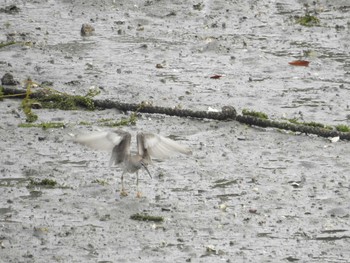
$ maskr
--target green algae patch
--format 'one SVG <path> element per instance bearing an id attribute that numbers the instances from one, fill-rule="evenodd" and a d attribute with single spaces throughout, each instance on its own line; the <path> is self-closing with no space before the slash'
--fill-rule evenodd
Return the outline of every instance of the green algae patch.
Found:
<path id="1" fill-rule="evenodd" d="M 30 188 L 39 186 L 41 187 L 54 188 L 57 184 L 57 182 L 56 181 L 52 179 L 49 179 L 45 178 L 47 179 L 38 180 L 30 179 L 29 183 L 27 187 Z"/>
<path id="2" fill-rule="evenodd" d="M 220 179 L 215 181 L 213 186 L 210 188 L 225 188 L 229 186 L 234 184 L 238 184 L 238 180 L 237 179 L 231 180 L 224 179 Z"/>
<path id="3" fill-rule="evenodd" d="M 23 123 L 19 124 L 19 127 L 24 128 L 41 128 L 45 130 L 55 128 L 65 128 L 65 124 L 61 122 L 44 122 L 42 123 Z"/>
<path id="4" fill-rule="evenodd" d="M 113 127 L 118 127 L 122 126 L 135 125 L 136 123 L 137 122 L 129 119 L 122 119 L 118 121 L 114 121 L 102 122 L 101 121 L 100 126 Z"/>
<path id="5" fill-rule="evenodd" d="M 314 127 L 322 128 L 325 129 L 329 130 L 333 130 L 333 128 L 331 126 L 316 122 L 306 122 L 302 124 L 304 125 Z"/>
<path id="6" fill-rule="evenodd" d="M 100 119 L 95 122 L 80 121 L 79 124 L 80 125 L 88 125 L 86 126 L 97 124 L 98 126 L 109 127 L 120 127 L 124 126 L 135 125 L 137 120 L 137 114 L 134 112 L 130 114 L 129 118 L 121 118 L 120 120 L 116 120 L 112 118 L 106 118 Z"/>
<path id="7" fill-rule="evenodd" d="M 116 127 L 132 125 L 136 125 L 137 119 L 137 114 L 138 113 L 134 112 L 130 114 L 129 118 L 122 118 L 122 119 L 117 121 L 113 121 L 113 119 L 103 119 L 98 121 L 100 126 L 112 127 Z"/>
<path id="8" fill-rule="evenodd" d="M 81 121 L 77 124 L 87 126 L 92 125 L 92 123 L 90 122 L 85 121 Z"/>
<path id="9" fill-rule="evenodd" d="M 2 86 L 0 86 L 0 101 L 2 101 L 4 96 L 4 90 Z"/>
<path id="10" fill-rule="evenodd" d="M 28 78 L 26 81 L 26 95 L 24 99 L 23 98 L 22 103 L 21 105 L 26 116 L 26 122 L 31 123 L 37 120 L 38 118 L 38 116 L 34 113 L 32 111 L 32 105 L 34 102 L 34 100 L 30 98 L 30 96 L 32 92 L 31 90 L 34 85 L 36 85 L 35 83 L 31 81 L 32 80 Z"/>
<path id="11" fill-rule="evenodd" d="M 152 216 L 147 214 L 143 214 L 137 213 L 138 214 L 134 214 L 130 216 L 130 219 L 140 221 L 148 221 L 159 222 L 163 222 L 164 220 L 164 218 L 160 216 Z"/>
<path id="12" fill-rule="evenodd" d="M 98 184 L 102 186 L 106 186 L 110 184 L 109 183 L 107 180 L 101 179 L 95 179 L 90 183 Z"/>
<path id="13" fill-rule="evenodd" d="M 16 44 L 18 42 L 10 41 L 12 42 L 7 42 L 5 43 L 1 42 L 0 44 L 0 48 L 2 48 L 12 45 Z"/>
<path id="14" fill-rule="evenodd" d="M 300 17 L 299 16 L 296 20 L 296 23 L 301 25 L 304 26 L 310 27 L 315 26 L 319 26 L 320 24 L 320 19 L 313 15 L 307 14 L 307 15 Z"/>
<path id="15" fill-rule="evenodd" d="M 268 119 L 268 115 L 262 112 L 255 111 L 251 111 L 246 109 L 243 109 L 242 112 L 242 114 L 246 116 L 250 116 L 262 119 L 266 119 L 266 120 Z"/>

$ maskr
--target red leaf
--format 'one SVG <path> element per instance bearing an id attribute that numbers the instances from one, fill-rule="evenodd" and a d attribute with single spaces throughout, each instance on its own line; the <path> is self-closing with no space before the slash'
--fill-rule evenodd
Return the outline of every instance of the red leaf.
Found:
<path id="1" fill-rule="evenodd" d="M 301 60 L 296 60 L 288 63 L 291 65 L 296 66 L 303 66 L 307 67 L 308 66 L 310 62 L 309 61 Z"/>
<path id="2" fill-rule="evenodd" d="M 222 77 L 222 75 L 214 75 L 209 78 L 211 79 L 218 79 Z"/>

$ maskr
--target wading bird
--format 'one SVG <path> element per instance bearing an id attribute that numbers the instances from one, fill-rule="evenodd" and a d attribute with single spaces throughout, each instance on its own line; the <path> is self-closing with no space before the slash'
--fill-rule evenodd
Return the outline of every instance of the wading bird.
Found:
<path id="1" fill-rule="evenodd" d="M 131 154 L 130 150 L 131 134 L 121 130 L 115 130 L 111 131 L 104 131 L 78 135 L 74 136 L 74 141 L 94 149 L 101 150 L 106 150 L 112 152 L 109 164 L 110 166 L 114 164 L 121 166 L 123 170 L 121 178 L 121 189 L 120 196 L 126 196 L 127 194 L 124 187 L 124 173 L 136 173 L 137 177 L 136 181 L 137 189 L 137 197 L 141 197 L 138 187 L 138 171 L 142 168 L 146 170 L 150 177 L 152 177 L 147 167 L 148 164 L 152 163 L 151 157 L 156 158 L 163 159 L 177 153 L 187 154 L 188 155 L 192 153 L 189 148 L 178 143 L 173 140 L 154 134 L 141 132 L 137 134 L 137 154 Z"/>

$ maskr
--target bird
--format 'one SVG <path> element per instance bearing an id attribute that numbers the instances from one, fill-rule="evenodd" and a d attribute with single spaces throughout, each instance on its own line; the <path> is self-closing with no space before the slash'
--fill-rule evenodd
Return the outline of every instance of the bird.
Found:
<path id="1" fill-rule="evenodd" d="M 142 195 L 138 187 L 139 180 L 138 173 L 140 169 L 144 169 L 152 179 L 152 176 L 147 166 L 152 163 L 152 158 L 163 159 L 169 157 L 174 154 L 179 153 L 189 155 L 193 154 L 192 153 L 191 149 L 173 140 L 154 133 L 147 133 L 141 132 L 137 133 L 137 153 L 132 155 L 130 150 L 131 140 L 131 134 L 120 129 L 114 129 L 116 130 L 94 132 L 83 134 L 74 135 L 73 141 L 97 150 L 106 150 L 111 152 L 111 157 L 109 163 L 109 167 L 114 164 L 122 167 L 123 171 L 121 177 L 121 188 L 120 195 L 123 197 L 128 195 L 124 187 L 124 175 L 127 173 L 136 173 L 136 177 L 137 197 L 141 197 Z"/>

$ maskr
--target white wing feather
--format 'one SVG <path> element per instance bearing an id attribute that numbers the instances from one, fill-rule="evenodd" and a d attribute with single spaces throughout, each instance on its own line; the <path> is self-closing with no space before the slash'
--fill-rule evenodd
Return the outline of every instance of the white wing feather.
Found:
<path id="1" fill-rule="evenodd" d="M 186 155 L 192 154 L 191 150 L 187 147 L 180 144 L 179 143 L 168 138 L 163 137 L 155 134 L 144 134 L 145 138 L 144 143 L 146 145 L 144 145 L 150 155 L 151 156 L 155 158 L 160 158 L 160 159 L 169 157 L 174 154 L 177 153 L 188 154 Z"/>
<path id="2" fill-rule="evenodd" d="M 93 149 L 100 150 L 110 151 L 111 152 L 113 150 L 114 146 L 119 144 L 123 137 L 114 132 L 109 132 L 103 131 L 101 132 L 94 132 L 86 134 L 76 135 L 73 140 L 78 143 L 85 145 Z"/>

